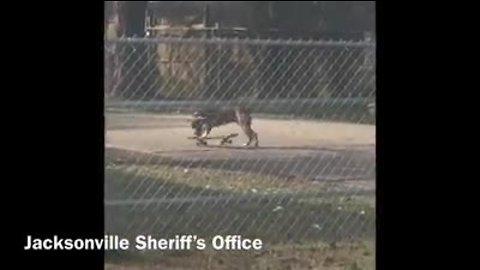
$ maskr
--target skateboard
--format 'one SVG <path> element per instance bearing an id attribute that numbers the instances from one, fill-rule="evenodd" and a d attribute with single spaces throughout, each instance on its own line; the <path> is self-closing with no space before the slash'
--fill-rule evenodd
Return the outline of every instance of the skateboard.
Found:
<path id="1" fill-rule="evenodd" d="M 222 136 L 206 137 L 202 138 L 194 136 L 192 137 L 188 137 L 188 139 L 196 140 L 197 142 L 196 141 L 197 146 L 207 146 L 207 140 L 220 140 L 220 145 L 231 144 L 232 142 L 232 138 L 237 137 L 238 135 L 238 133 L 233 133 L 228 135 Z"/>

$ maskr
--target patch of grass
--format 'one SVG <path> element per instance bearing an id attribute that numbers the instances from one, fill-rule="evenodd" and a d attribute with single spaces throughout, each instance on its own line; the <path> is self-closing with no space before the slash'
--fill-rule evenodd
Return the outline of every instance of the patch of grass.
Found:
<path id="1" fill-rule="evenodd" d="M 183 123 L 186 127 L 188 123 L 184 123 L 174 119 L 165 118 L 166 115 L 161 115 L 149 113 L 134 113 L 130 111 L 123 111 L 119 110 L 114 112 L 111 111 L 106 113 L 105 122 L 105 128 L 108 130 L 129 129 L 140 128 L 156 128 L 170 124 L 176 126 L 177 126 Z"/>
<path id="2" fill-rule="evenodd" d="M 297 177 L 295 178 L 282 178 L 273 176 L 254 173 L 249 174 L 233 171 L 228 171 L 217 169 L 195 168 L 171 167 L 164 165 L 125 165 L 127 164 L 116 165 L 111 163 L 107 166 L 107 170 L 113 173 L 118 172 L 126 173 L 132 175 L 131 180 L 136 180 L 150 178 L 154 180 L 181 184 L 192 187 L 196 187 L 220 191 L 229 191 L 243 193 L 276 194 L 290 194 L 298 192 L 304 192 L 315 193 L 328 191 L 330 183 L 324 182 L 315 182 Z"/>
<path id="3" fill-rule="evenodd" d="M 289 196 L 298 196 L 304 198 L 302 202 L 307 204 L 334 203 L 341 204 L 345 206 L 357 206 L 361 205 L 367 208 L 374 207 L 374 195 L 352 195 L 331 193 L 330 189 L 336 183 L 328 182 L 313 181 L 297 177 L 280 177 L 256 173 L 245 173 L 237 171 L 229 171 L 218 169 L 174 167 L 165 165 L 143 164 L 117 164 L 113 161 L 109 161 L 106 167 L 107 174 L 116 179 L 111 185 L 127 187 L 126 191 L 130 193 L 127 197 L 138 199 L 157 197 L 200 195 L 206 196 L 226 194 L 242 195 Z M 182 193 L 162 192 L 170 190 L 172 185 L 183 185 Z M 111 192 L 112 196 L 119 198 L 125 196 L 120 193 Z"/>
<path id="4" fill-rule="evenodd" d="M 274 100 L 270 99 L 260 100 L 246 100 L 242 102 L 224 100 L 220 102 L 224 106 L 245 105 L 256 115 L 271 115 L 277 117 L 293 117 L 297 118 L 356 123 L 374 124 L 375 116 L 369 112 L 368 105 L 373 100 L 362 98 L 336 98 L 324 99 L 320 98 L 306 99 L 286 99 Z M 166 113 L 185 113 L 190 114 L 194 110 L 200 108 L 214 108 L 220 105 L 217 101 L 210 100 L 204 101 L 183 100 L 159 101 L 143 101 L 129 100 L 131 101 L 116 102 L 112 101 L 108 103 L 106 107 L 108 111 L 123 109 L 133 112 Z"/>
<path id="5" fill-rule="evenodd" d="M 357 242 L 347 242 L 331 244 L 319 244 L 312 246 L 279 247 L 254 252 L 242 251 L 228 252 L 224 251 L 162 252 L 138 254 L 123 261 L 111 260 L 107 253 L 105 269 L 183 269 L 269 269 L 320 269 L 331 270 L 335 269 L 356 270 L 371 270 L 375 269 L 375 254 L 373 245 L 371 241 L 359 241 Z"/>
<path id="6" fill-rule="evenodd" d="M 134 200 L 133 203 L 106 206 L 105 213 L 106 233 L 119 235 L 130 238 L 134 243 L 134 237 L 140 234 L 161 238 L 167 238 L 185 234 L 193 234 L 208 240 L 217 235 L 240 235 L 245 238 L 260 238 L 264 244 L 264 251 L 256 252 L 196 251 L 182 252 L 172 252 L 152 251 L 143 253 L 135 252 L 106 252 L 106 269 L 231 269 L 236 267 L 244 269 L 374 269 L 374 250 L 375 220 L 374 195 L 358 196 L 330 193 L 328 183 L 316 183 L 295 178 L 290 179 L 257 174 L 246 174 L 215 169 L 174 167 L 157 163 L 137 164 L 133 160 L 120 162 L 107 156 L 105 195 L 107 200 Z"/>
<path id="7" fill-rule="evenodd" d="M 222 175 L 220 171 L 213 174 L 197 172 L 187 172 L 191 177 L 185 177 L 185 172 L 173 168 L 163 167 L 154 169 L 142 166 L 128 165 L 106 167 L 106 200 L 123 200 L 128 199 L 143 200 L 139 203 L 111 206 L 106 209 L 106 222 L 109 231 L 123 234 L 132 232 L 168 235 L 183 234 L 195 234 L 207 237 L 219 234 L 238 234 L 261 238 L 269 244 L 314 242 L 320 240 L 346 239 L 352 237 L 372 236 L 374 232 L 374 208 L 358 198 L 347 201 L 341 200 L 342 197 L 314 192 L 305 187 L 275 187 L 273 179 L 256 178 L 253 182 L 246 183 L 236 179 L 229 179 L 228 174 Z M 269 195 L 261 193 L 266 188 L 276 188 L 283 192 Z M 252 186 L 259 191 L 252 192 Z"/>

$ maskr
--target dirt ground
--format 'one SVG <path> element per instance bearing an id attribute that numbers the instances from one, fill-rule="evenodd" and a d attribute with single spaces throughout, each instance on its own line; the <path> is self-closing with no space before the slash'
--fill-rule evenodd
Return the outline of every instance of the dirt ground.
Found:
<path id="1" fill-rule="evenodd" d="M 375 126 L 369 125 L 342 123 L 335 123 L 300 120 L 254 119 L 253 128 L 259 135 L 261 148 L 256 154 L 262 153 L 272 147 L 288 149 L 293 147 L 314 148 L 325 146 L 334 147 L 360 147 L 373 149 L 375 142 Z M 187 140 L 187 136 L 192 136 L 192 131 L 188 124 L 189 117 L 181 115 L 153 115 L 145 114 L 125 115 L 120 114 L 107 116 L 107 144 L 126 146 L 137 149 L 152 151 L 170 152 L 177 151 L 206 151 L 195 146 L 194 141 Z M 240 146 L 246 141 L 246 137 L 235 123 L 216 128 L 212 131 L 211 136 L 239 133 L 241 135 L 234 139 L 233 146 Z"/>
<path id="2" fill-rule="evenodd" d="M 301 120 L 254 119 L 253 128 L 259 135 L 260 147 L 253 149 L 245 149 L 242 145 L 247 139 L 236 124 L 231 124 L 214 129 L 211 136 L 240 133 L 230 146 L 218 147 L 218 141 L 212 141 L 212 147 L 199 147 L 195 145 L 195 141 L 186 139 L 193 134 L 188 122 L 189 116 L 183 115 L 123 114 L 111 114 L 106 116 L 106 141 L 107 147 L 153 153 L 161 157 L 173 159 L 182 166 L 201 167 L 239 171 L 273 174 L 286 177 L 300 176 L 316 180 L 343 180 L 348 187 L 353 181 L 359 189 L 374 190 L 375 168 L 375 126 L 344 123 L 335 123 Z"/>

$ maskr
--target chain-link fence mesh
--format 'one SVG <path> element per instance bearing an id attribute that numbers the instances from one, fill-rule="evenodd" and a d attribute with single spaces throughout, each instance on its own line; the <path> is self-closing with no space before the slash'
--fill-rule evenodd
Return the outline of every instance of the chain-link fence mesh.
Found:
<path id="1" fill-rule="evenodd" d="M 106 232 L 128 236 L 151 235 L 166 237 L 190 233 L 205 238 L 230 234 L 262 239 L 266 246 L 281 244 L 298 244 L 375 238 L 375 126 L 374 122 L 375 78 L 375 44 L 363 42 L 209 39 L 162 38 L 158 39 L 124 39 L 105 42 L 106 144 Z M 239 126 L 233 123 L 213 128 L 211 135 L 239 134 L 232 144 L 220 146 L 218 141 L 208 141 L 209 146 L 199 146 L 187 138 L 193 134 L 189 121 L 194 110 L 232 108 L 240 104 L 252 112 L 252 127 L 258 133 L 260 144 L 258 148 L 241 146 L 246 139 Z"/>

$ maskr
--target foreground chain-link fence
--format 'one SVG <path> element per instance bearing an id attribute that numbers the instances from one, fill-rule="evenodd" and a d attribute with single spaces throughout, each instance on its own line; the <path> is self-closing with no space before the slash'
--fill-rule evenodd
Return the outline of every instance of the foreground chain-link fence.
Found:
<path id="1" fill-rule="evenodd" d="M 375 78 L 375 44 L 363 42 L 209 39 L 163 38 L 159 39 L 124 39 L 105 42 L 106 176 L 106 232 L 134 237 L 141 234 L 162 237 L 191 234 L 206 238 L 230 234 L 262 239 L 265 245 L 312 243 L 375 238 L 375 126 L 374 122 Z M 216 141 L 209 141 L 210 146 L 200 147 L 186 137 L 193 135 L 189 120 L 194 110 L 244 105 L 252 112 L 254 129 L 259 134 L 259 148 L 242 148 L 245 137 L 237 125 L 230 124 L 213 129 L 212 135 L 240 134 L 231 145 L 220 146 Z"/>

